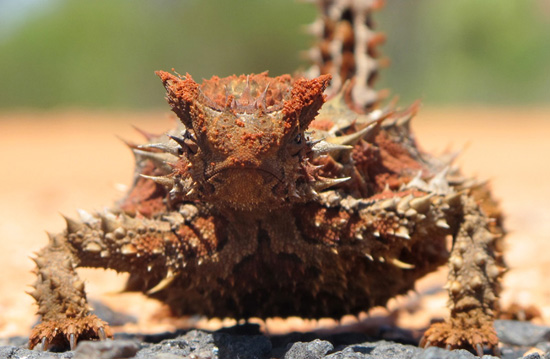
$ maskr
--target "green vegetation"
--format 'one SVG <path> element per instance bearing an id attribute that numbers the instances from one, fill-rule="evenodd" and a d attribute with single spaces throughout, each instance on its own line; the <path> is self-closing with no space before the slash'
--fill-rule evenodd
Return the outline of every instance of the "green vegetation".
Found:
<path id="1" fill-rule="evenodd" d="M 190 72 L 195 78 L 270 70 L 273 75 L 291 72 L 307 65 L 297 54 L 311 45 L 311 39 L 300 31 L 301 25 L 312 22 L 316 11 L 311 5 L 290 0 L 98 0 L 50 0 L 54 6 L 52 10 L 30 16 L 22 26 L 7 36 L 0 36 L 0 108 L 102 107 L 107 108 L 146 108 L 164 106 L 163 92 L 154 70 L 175 68 L 180 73 Z M 516 104 L 550 103 L 550 13 L 544 13 L 542 0 L 507 1 L 497 0 L 462 0 L 452 1 L 430 0 L 389 0 L 386 9 L 377 16 L 379 28 L 388 34 L 388 43 L 381 51 L 393 61 L 391 67 L 382 73 L 380 87 L 389 87 L 406 102 L 422 96 L 427 103 L 471 103 Z"/>
<path id="2" fill-rule="evenodd" d="M 390 53 L 395 71 L 390 70 L 385 73 L 392 89 L 399 90 L 410 102 L 411 96 L 422 95 L 427 102 L 445 103 L 481 103 L 514 105 L 542 103 L 550 104 L 550 7 L 545 0 L 504 1 L 500 0 L 462 0 L 452 1 L 430 0 L 413 1 L 401 0 L 389 0 L 387 9 L 381 16 L 390 18 L 379 20 L 382 28 L 386 22 L 391 26 L 386 53 Z"/>

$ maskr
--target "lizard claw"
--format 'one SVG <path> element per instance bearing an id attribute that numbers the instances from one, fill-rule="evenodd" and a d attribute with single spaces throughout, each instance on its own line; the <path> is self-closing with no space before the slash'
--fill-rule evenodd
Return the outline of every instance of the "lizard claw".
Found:
<path id="1" fill-rule="evenodd" d="M 45 351 L 49 348 L 48 347 L 47 337 L 44 336 L 41 341 L 41 343 L 39 349 L 41 351 Z"/>
<path id="2" fill-rule="evenodd" d="M 453 321 L 452 318 L 450 322 L 435 323 L 426 331 L 420 342 L 420 346 L 426 348 L 430 346 L 435 346 L 445 348 L 446 350 L 461 349 L 466 349 L 476 354 L 480 357 L 484 355 L 485 349 L 490 349 L 494 355 L 498 356 L 499 352 L 498 347 L 498 338 L 491 321 L 478 326 L 480 327 L 460 325 L 460 321 Z"/>
<path id="3" fill-rule="evenodd" d="M 102 340 L 106 340 L 107 338 L 104 327 L 100 327 L 98 331 L 99 339 Z"/>
<path id="4" fill-rule="evenodd" d="M 476 349 L 477 354 L 480 358 L 481 357 L 484 355 L 484 351 L 483 347 L 481 343 L 476 343 L 475 347 Z"/>
<path id="5" fill-rule="evenodd" d="M 71 333 L 69 337 L 70 349 L 71 351 L 75 349 L 76 345 L 76 338 L 74 333 Z"/>
<path id="6" fill-rule="evenodd" d="M 81 318 L 65 318 L 58 320 L 51 320 L 40 323 L 33 328 L 29 341 L 29 349 L 36 348 L 40 350 L 45 351 L 53 347 L 57 349 L 67 349 L 74 350 L 78 342 L 84 340 L 104 340 L 113 336 L 110 329 L 106 322 L 93 315 L 88 315 Z"/>

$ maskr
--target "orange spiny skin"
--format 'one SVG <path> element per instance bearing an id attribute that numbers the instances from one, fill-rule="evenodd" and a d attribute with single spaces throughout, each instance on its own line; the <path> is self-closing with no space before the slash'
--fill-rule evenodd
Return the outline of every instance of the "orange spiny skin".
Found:
<path id="1" fill-rule="evenodd" d="M 305 318 L 338 317 L 385 305 L 390 298 L 413 289 L 416 280 L 447 262 L 450 320 L 430 327 L 421 345 L 468 349 L 479 353 L 486 347 L 496 350 L 498 340 L 492 327 L 504 265 L 500 251 L 503 231 L 500 213 L 486 185 L 463 176 L 447 157 L 437 158 L 419 150 L 409 125 L 418 109 L 418 103 L 399 113 L 390 107 L 371 111 L 373 103 L 354 103 L 352 86 L 364 101 L 373 94 L 352 82 L 331 87 L 328 100 L 325 94 L 331 75 L 322 75 L 310 79 L 289 76 L 269 77 L 267 73 L 208 79 L 199 84 L 188 75 L 182 77 L 159 71 L 169 104 L 181 122 L 164 136 L 149 136 L 145 145 L 130 145 L 136 157 L 135 182 L 125 198 L 105 212 L 91 214 L 81 210 L 80 220 L 67 219 L 67 229 L 50 237 L 50 243 L 36 255 L 37 279 L 31 294 L 37 303 L 41 321 L 31 333 L 29 346 L 73 348 L 77 341 L 102 339 L 111 335 L 108 325 L 90 313 L 83 284 L 74 268 L 93 267 L 131 273 L 126 290 L 140 291 L 167 304 L 175 315 L 203 315 L 208 317 L 259 318 L 298 316 Z M 362 68 L 363 64 L 349 61 L 347 66 Z M 449 237 L 454 240 L 451 248 L 445 246 Z M 326 26 L 334 26 L 332 18 Z"/>
<path id="2" fill-rule="evenodd" d="M 172 194 L 180 198 L 190 191 L 196 194 L 192 198 L 224 206 L 249 210 L 259 206 L 277 207 L 302 196 L 301 201 L 307 200 L 310 191 L 307 175 L 314 170 L 308 161 L 307 152 L 312 150 L 306 142 L 304 132 L 316 115 L 324 100 L 323 92 L 331 77 L 326 75 L 314 80 L 293 79 L 289 75 L 271 78 L 264 74 L 223 78 L 214 77 L 200 85 L 196 84 L 189 75 L 182 79 L 160 70 L 159 75 L 167 90 L 168 101 L 175 113 L 181 118 L 186 130 L 182 138 L 182 150 L 186 153 L 179 161 L 177 168 L 171 175 L 180 190 Z"/>

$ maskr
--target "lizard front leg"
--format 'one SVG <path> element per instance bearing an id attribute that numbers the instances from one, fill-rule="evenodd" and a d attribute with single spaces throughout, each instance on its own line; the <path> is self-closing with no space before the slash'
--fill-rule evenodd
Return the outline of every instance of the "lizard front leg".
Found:
<path id="1" fill-rule="evenodd" d="M 449 349 L 466 348 L 475 351 L 479 356 L 483 355 L 484 348 L 489 348 L 498 355 L 498 339 L 493 324 L 495 313 L 498 306 L 498 296 L 500 289 L 499 279 L 505 270 L 503 261 L 499 258 L 497 243 L 500 234 L 492 234 L 490 220 L 479 207 L 474 198 L 467 196 L 456 197 L 461 201 L 461 210 L 450 215 L 454 217 L 448 220 L 452 227 L 456 226 L 457 230 L 454 236 L 454 241 L 449 260 L 449 274 L 446 286 L 449 296 L 450 317 L 446 322 L 433 324 L 426 332 L 421 342 L 422 347 L 437 346 Z"/>
<path id="2" fill-rule="evenodd" d="M 41 350 L 46 350 L 50 347 L 62 348 L 68 346 L 73 350 L 78 340 L 106 339 L 112 335 L 107 323 L 90 313 L 83 282 L 78 276 L 75 270 L 79 263 L 75 250 L 69 243 L 65 233 L 55 235 L 50 235 L 50 241 L 48 245 L 37 253 L 35 258 L 37 279 L 34 285 L 34 290 L 29 293 L 36 301 L 38 305 L 38 313 L 41 317 L 41 322 L 34 327 L 31 333 L 29 341 L 29 348 L 33 350 L 38 344 Z"/>
<path id="3" fill-rule="evenodd" d="M 166 270 L 168 259 L 181 249 L 181 243 L 171 229 L 171 225 L 169 221 L 129 217 L 123 214 L 116 215 L 111 213 L 100 215 L 93 215 L 83 212 L 81 221 L 67 220 L 67 229 L 62 233 L 50 236 L 50 243 L 38 253 L 35 259 L 37 279 L 33 291 L 29 293 L 37 302 L 41 322 L 33 328 L 28 344 L 31 349 L 40 344 L 41 349 L 46 350 L 52 346 L 63 348 L 69 347 L 73 349 L 78 341 L 105 339 L 112 336 L 107 323 L 90 313 L 83 282 L 74 270 L 78 267 L 96 267 L 113 269 L 119 272 L 139 272 L 154 269 L 160 273 Z"/>

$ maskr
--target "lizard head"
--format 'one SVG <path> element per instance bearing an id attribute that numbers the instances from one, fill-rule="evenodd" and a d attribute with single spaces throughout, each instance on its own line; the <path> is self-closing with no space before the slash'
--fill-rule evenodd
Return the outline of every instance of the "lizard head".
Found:
<path id="1" fill-rule="evenodd" d="M 198 199 L 217 205 L 240 209 L 274 208 L 307 198 L 307 183 L 311 182 L 309 157 L 311 153 L 312 144 L 304 132 L 317 114 L 324 101 L 323 93 L 331 78 L 327 75 L 312 80 L 296 79 L 288 75 L 272 78 L 265 74 L 233 76 L 222 78 L 214 77 L 197 84 L 189 74 L 183 77 L 160 71 L 156 73 L 161 79 L 166 89 L 168 102 L 185 127 L 180 136 L 173 136 L 179 147 L 179 159 L 170 175 L 174 183 L 172 194 L 184 200 Z"/>

